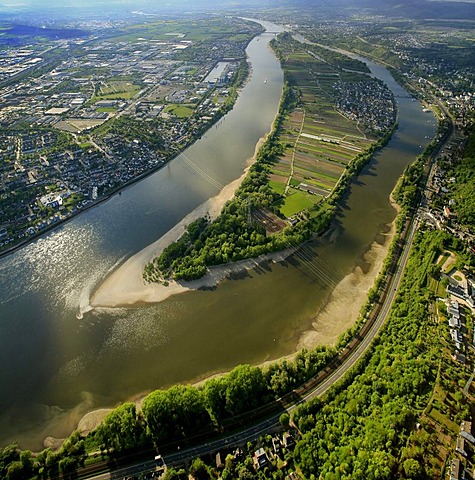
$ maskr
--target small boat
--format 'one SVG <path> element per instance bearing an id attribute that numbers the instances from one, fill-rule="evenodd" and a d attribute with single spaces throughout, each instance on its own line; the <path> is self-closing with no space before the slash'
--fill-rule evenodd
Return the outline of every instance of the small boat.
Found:
<path id="1" fill-rule="evenodd" d="M 265 85 L 267 83 L 267 79 L 265 79 L 264 82 Z"/>

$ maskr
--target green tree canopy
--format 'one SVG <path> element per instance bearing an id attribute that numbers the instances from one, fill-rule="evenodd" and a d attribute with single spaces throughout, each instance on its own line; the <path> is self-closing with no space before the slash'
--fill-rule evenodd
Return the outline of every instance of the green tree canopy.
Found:
<path id="1" fill-rule="evenodd" d="M 151 436 L 156 444 L 165 441 L 179 439 L 192 434 L 198 431 L 204 427 L 211 424 L 211 418 L 205 407 L 204 398 L 202 392 L 195 388 L 190 386 L 183 386 L 179 385 L 173 387 L 166 391 L 158 390 L 151 393 L 144 399 L 142 410 Z"/>
<path id="2" fill-rule="evenodd" d="M 95 435 L 99 443 L 103 445 L 106 450 L 119 452 L 139 447 L 145 444 L 146 440 L 146 432 L 144 424 L 141 417 L 137 415 L 135 404 L 129 402 L 122 405 L 112 411 L 104 420 L 96 430 Z"/>

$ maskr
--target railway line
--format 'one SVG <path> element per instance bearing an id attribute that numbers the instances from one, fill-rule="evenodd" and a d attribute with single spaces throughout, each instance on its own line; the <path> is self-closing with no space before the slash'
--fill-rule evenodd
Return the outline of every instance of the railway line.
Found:
<path id="1" fill-rule="evenodd" d="M 358 333 L 345 349 L 321 372 L 301 386 L 276 401 L 243 415 L 234 418 L 224 427 L 231 432 L 212 441 L 202 440 L 200 444 L 183 448 L 176 444 L 167 448 L 168 453 L 162 453 L 166 465 L 173 466 L 182 465 L 199 456 L 211 454 L 223 449 L 235 448 L 255 439 L 264 434 L 282 429 L 279 419 L 282 413 L 286 412 L 291 413 L 303 403 L 322 395 L 336 383 L 342 379 L 347 373 L 365 354 L 386 320 L 398 290 L 403 275 L 417 227 L 417 210 L 407 224 L 403 237 L 399 258 L 393 264 L 380 298 L 369 318 Z M 117 469 L 111 472 L 104 472 L 104 465 L 101 474 L 94 475 L 92 468 L 86 475 L 80 474 L 80 478 L 92 478 L 96 480 L 118 479 L 143 473 L 154 471 L 156 466 L 154 460 L 141 460 L 129 466 Z M 152 453 L 148 458 L 153 458 Z"/>

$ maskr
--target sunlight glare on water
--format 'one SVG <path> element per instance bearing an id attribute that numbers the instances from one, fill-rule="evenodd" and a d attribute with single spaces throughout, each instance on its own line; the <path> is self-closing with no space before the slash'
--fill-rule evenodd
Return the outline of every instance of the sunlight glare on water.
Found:
<path id="1" fill-rule="evenodd" d="M 68 310 L 77 308 L 88 301 L 89 295 L 93 287 L 106 273 L 110 263 L 106 257 L 98 257 L 97 253 L 100 249 L 100 243 L 97 230 L 90 224 L 69 226 L 71 228 L 62 228 L 43 238 L 36 240 L 34 248 L 25 247 L 23 261 L 27 263 L 32 270 L 31 274 L 37 289 L 42 291 L 43 297 L 48 299 L 53 309 L 63 308 Z M 83 267 L 94 264 L 96 268 L 92 270 Z"/>

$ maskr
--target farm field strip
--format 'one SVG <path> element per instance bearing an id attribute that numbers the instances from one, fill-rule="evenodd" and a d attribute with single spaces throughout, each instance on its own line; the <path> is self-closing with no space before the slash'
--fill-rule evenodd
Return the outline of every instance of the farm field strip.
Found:
<path id="1" fill-rule="evenodd" d="M 272 188 L 286 197 L 281 212 L 287 216 L 297 214 L 311 204 L 315 205 L 331 193 L 348 166 L 356 156 L 365 151 L 375 138 L 367 138 L 366 132 L 361 131 L 356 121 L 346 117 L 336 108 L 338 95 L 337 82 L 354 81 L 354 77 L 349 76 L 325 62 L 303 50 L 304 46 L 280 44 L 282 64 L 290 85 L 296 94 L 297 101 L 284 120 L 280 137 L 284 150 L 277 162 L 271 169 Z"/>
<path id="2" fill-rule="evenodd" d="M 360 133 L 356 128 L 354 129 L 346 128 L 343 121 L 341 116 L 338 113 L 332 120 L 331 122 L 327 121 L 324 125 L 318 124 L 305 125 L 309 133 L 319 136 L 328 135 L 332 136 L 345 134 L 350 133 Z M 369 140 L 367 143 L 371 143 Z"/>
<path id="3" fill-rule="evenodd" d="M 322 155 L 321 151 L 313 149 L 308 149 L 311 151 L 300 149 L 296 152 L 299 162 L 316 167 L 321 168 L 325 168 L 334 171 L 339 171 L 343 170 L 347 166 L 348 162 L 343 160 L 338 161 L 328 157 Z"/>
<path id="4" fill-rule="evenodd" d="M 334 156 L 336 160 L 333 160 L 338 163 L 343 163 L 347 164 L 354 156 L 351 152 L 341 150 L 338 145 L 328 142 L 313 142 L 315 143 L 301 141 L 299 144 L 299 148 L 316 154 L 325 155 L 329 157 Z"/>
<path id="5" fill-rule="evenodd" d="M 342 148 L 345 148 L 358 152 L 358 153 L 362 151 L 362 148 L 355 145 L 349 142 L 345 141 L 341 138 L 333 137 L 321 137 L 306 133 L 302 133 L 301 136 L 328 143 L 335 143 Z"/>
<path id="6" fill-rule="evenodd" d="M 324 145 L 305 143 L 300 141 L 299 146 L 299 150 L 306 153 L 311 156 L 317 158 L 317 160 L 321 160 L 330 162 L 345 166 L 349 163 L 353 156 L 348 153 L 338 151 L 336 152 L 330 149 L 324 147 Z"/>
<path id="7" fill-rule="evenodd" d="M 313 172 L 296 166 L 294 178 L 302 182 L 320 186 L 320 187 L 331 190 L 336 180 L 338 180 L 339 176 L 332 176 L 326 175 L 322 172 Z M 315 173 L 319 173 L 318 175 Z"/>
<path id="8" fill-rule="evenodd" d="M 333 178 L 338 178 L 345 169 L 344 166 L 332 164 L 324 162 L 313 163 L 303 160 L 299 160 L 301 161 L 296 162 L 296 167 L 300 168 L 309 172 L 313 172 L 315 174 L 320 174 L 325 177 L 329 176 Z"/>
<path id="9" fill-rule="evenodd" d="M 326 179 L 334 180 L 339 178 L 344 169 L 342 169 L 338 172 L 339 171 L 330 171 L 323 168 L 315 167 L 304 164 L 299 164 L 295 166 L 295 177 L 299 172 L 308 175 L 316 175 L 321 178 Z"/>

